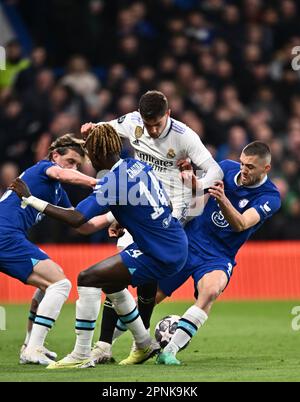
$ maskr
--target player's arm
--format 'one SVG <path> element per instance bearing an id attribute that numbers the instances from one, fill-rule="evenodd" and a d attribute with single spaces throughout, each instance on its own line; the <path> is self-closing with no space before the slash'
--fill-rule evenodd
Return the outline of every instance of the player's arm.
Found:
<path id="1" fill-rule="evenodd" d="M 115 220 L 113 214 L 110 212 L 109 213 L 94 217 L 76 229 L 76 231 L 80 233 L 80 234 L 87 235 L 94 233 L 107 227 L 112 224 Z"/>
<path id="2" fill-rule="evenodd" d="M 224 188 L 224 184 L 222 181 L 218 181 L 215 185 L 210 187 L 208 191 L 210 195 L 216 199 L 224 217 L 234 231 L 239 232 L 246 230 L 260 222 L 261 218 L 259 214 L 256 209 L 252 207 L 247 210 L 242 214 L 238 211 L 235 208 L 225 194 Z"/>
<path id="3" fill-rule="evenodd" d="M 131 117 L 131 113 L 128 113 L 128 114 L 107 122 L 106 123 L 111 125 L 117 132 L 120 136 L 121 137 L 125 138 L 129 138 L 130 134 L 130 129 L 131 125 L 130 121 Z M 96 126 L 100 124 L 103 124 L 105 122 L 100 122 L 96 123 L 88 122 L 90 123 L 86 123 L 81 126 L 81 135 L 82 135 L 84 139 L 86 139 L 92 129 Z"/>
<path id="4" fill-rule="evenodd" d="M 86 215 L 75 209 L 58 207 L 36 197 L 32 196 L 28 187 L 24 181 L 19 178 L 16 178 L 9 187 L 9 189 L 15 191 L 22 201 L 22 207 L 30 206 L 43 213 L 46 215 L 63 222 L 75 228 L 79 227 L 89 220 L 95 216 L 100 215 L 105 212 L 108 212 L 104 210 L 102 212 L 99 204 L 95 213 L 96 207 L 93 211 L 89 211 L 89 216 Z M 79 205 L 84 203 L 84 199 Z"/>
<path id="5" fill-rule="evenodd" d="M 59 181 L 63 183 L 67 183 L 77 185 L 81 185 L 89 187 L 93 187 L 97 184 L 97 180 L 94 178 L 86 175 L 76 170 L 72 169 L 66 169 L 59 167 L 61 166 L 53 165 L 46 170 L 46 175 L 51 178 Z"/>
<path id="6" fill-rule="evenodd" d="M 200 179 L 197 179 L 196 183 L 198 190 L 203 190 L 207 189 L 217 180 L 222 180 L 224 175 L 222 170 L 217 162 L 213 158 L 209 151 L 203 144 L 198 135 L 194 131 L 190 130 L 186 134 L 186 148 L 187 156 L 196 166 L 201 171 L 205 172 L 205 176 Z"/>

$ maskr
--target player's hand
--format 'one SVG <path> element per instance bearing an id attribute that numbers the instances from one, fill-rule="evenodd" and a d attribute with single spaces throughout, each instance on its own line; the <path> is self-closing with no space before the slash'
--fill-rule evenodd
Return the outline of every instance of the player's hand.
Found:
<path id="1" fill-rule="evenodd" d="M 219 180 L 218 179 L 215 183 L 215 185 L 211 186 L 210 187 L 208 190 L 209 194 L 218 201 L 220 202 L 224 202 L 226 199 L 225 191 L 224 189 L 224 185 L 223 181 Z"/>
<path id="2" fill-rule="evenodd" d="M 84 140 L 85 139 L 88 137 L 88 136 L 91 130 L 91 129 L 95 127 L 95 124 L 90 122 L 88 123 L 86 123 L 81 126 L 81 134 Z"/>
<path id="3" fill-rule="evenodd" d="M 189 171 L 194 169 L 193 168 L 191 164 L 188 160 L 185 159 L 181 159 L 177 161 L 177 165 L 180 171 L 182 172 L 183 171 L 187 171 L 185 170 Z"/>
<path id="4" fill-rule="evenodd" d="M 194 193 L 197 189 L 197 177 L 194 173 L 193 170 L 186 170 L 180 173 L 182 181 L 183 181 L 184 185 L 193 190 Z"/>
<path id="5" fill-rule="evenodd" d="M 10 185 L 8 188 L 8 189 L 14 191 L 22 200 L 22 197 L 26 197 L 27 198 L 31 196 L 30 190 L 29 189 L 27 185 L 22 179 L 18 178 L 16 178 Z"/>
<path id="6" fill-rule="evenodd" d="M 108 231 L 109 237 L 113 237 L 118 238 L 124 235 L 125 231 L 123 227 L 116 221 L 109 226 Z"/>

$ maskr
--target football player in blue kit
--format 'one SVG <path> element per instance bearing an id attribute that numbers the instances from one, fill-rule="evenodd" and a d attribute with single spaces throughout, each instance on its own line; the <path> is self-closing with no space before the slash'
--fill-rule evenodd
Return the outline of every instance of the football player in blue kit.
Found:
<path id="1" fill-rule="evenodd" d="M 189 253 L 185 267 L 177 274 L 167 280 L 159 281 L 158 302 L 169 296 L 191 276 L 193 277 L 197 299 L 194 305 L 189 308 L 183 315 L 171 340 L 157 359 L 157 364 L 177 365 L 181 363 L 176 357 L 177 352 L 187 344 L 205 322 L 212 306 L 217 297 L 222 293 L 229 282 L 235 265 L 235 257 L 239 249 L 258 228 L 279 209 L 281 204 L 279 192 L 267 175 L 271 167 L 271 155 L 269 147 L 262 142 L 256 141 L 247 145 L 243 150 L 240 157 L 240 163 L 229 160 L 222 161 L 220 164 L 224 173 L 224 181 L 218 181 L 209 190 L 209 198 L 202 214 L 188 223 L 185 228 L 189 243 Z"/>
<path id="2" fill-rule="evenodd" d="M 130 285 L 134 286 L 159 280 L 175 274 L 184 266 L 187 256 L 187 238 L 178 220 L 172 216 L 172 211 L 169 200 L 160 182 L 155 176 L 151 167 L 144 162 L 133 159 L 120 159 L 122 143 L 115 129 L 107 123 L 93 128 L 87 138 L 85 146 L 92 164 L 96 170 L 110 169 L 98 183 L 93 194 L 82 201 L 73 211 L 58 207 L 32 196 L 26 184 L 20 179 L 16 179 L 9 188 L 15 191 L 26 205 L 32 206 L 41 212 L 76 227 L 93 218 L 110 210 L 121 226 L 127 229 L 135 241 L 120 253 L 101 262 L 80 273 L 77 281 L 79 298 L 76 303 L 76 343 L 73 351 L 63 359 L 48 366 L 51 369 L 70 367 L 92 367 L 95 363 L 90 359 L 92 338 L 101 303 L 101 288 L 105 292 L 112 302 L 119 317 L 132 333 L 136 343 L 135 360 L 141 363 L 156 354 L 160 348 L 156 341 L 152 340 L 141 319 L 134 299 L 126 287 Z"/>
<path id="3" fill-rule="evenodd" d="M 43 215 L 31 207 L 26 208 L 20 204 L 20 200 L 14 192 L 8 190 L 0 200 L 0 271 L 25 283 L 37 287 L 32 301 L 26 338 L 21 350 L 20 359 L 20 364 L 33 363 L 48 365 L 56 357 L 55 353 L 47 350 L 44 346 L 44 341 L 49 330 L 53 325 L 71 289 L 71 283 L 65 276 L 60 266 L 50 259 L 48 255 L 27 239 L 27 231 L 42 219 Z M 43 198 L 52 203 L 67 208 L 71 208 L 71 204 L 66 193 L 60 183 L 67 183 L 94 187 L 97 182 L 95 178 L 82 174 L 77 170 L 84 160 L 86 153 L 83 147 L 83 141 L 66 134 L 53 142 L 49 148 L 49 153 L 46 159 L 39 162 L 22 173 L 20 177 L 30 186 L 34 195 Z M 79 229 L 83 234 L 87 234 L 97 221 L 95 220 Z M 105 217 L 98 217 L 98 221 L 105 221 Z"/>

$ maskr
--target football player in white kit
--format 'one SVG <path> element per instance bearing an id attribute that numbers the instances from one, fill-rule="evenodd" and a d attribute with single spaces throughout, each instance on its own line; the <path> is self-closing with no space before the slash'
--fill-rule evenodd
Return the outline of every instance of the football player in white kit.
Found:
<path id="1" fill-rule="evenodd" d="M 206 174 L 198 182 L 197 186 L 204 191 L 217 180 L 222 180 L 223 172 L 195 132 L 183 123 L 171 118 L 167 99 L 164 94 L 158 91 L 148 91 L 141 98 L 139 102 L 139 110 L 125 115 L 109 122 L 122 138 L 127 138 L 134 149 L 134 157 L 152 166 L 153 170 L 162 183 L 172 202 L 173 208 L 173 216 L 179 219 L 184 225 L 192 198 L 192 192 L 188 187 L 184 186 L 180 174 L 180 161 L 188 159 L 200 170 Z M 97 363 L 104 363 L 112 360 L 112 343 L 114 330 L 117 322 L 117 316 L 109 300 L 105 300 L 100 338 L 92 352 L 93 357 Z M 142 286 L 137 289 L 139 311 L 146 328 L 150 328 L 150 320 L 155 301 L 157 283 Z M 118 241 L 117 247 L 121 250 L 133 242 L 132 237 L 126 232 Z M 86 123 L 81 128 L 82 135 L 86 137 L 95 123 Z M 129 357 L 120 364 L 136 364 Z M 118 330 L 127 330 L 117 325 Z"/>

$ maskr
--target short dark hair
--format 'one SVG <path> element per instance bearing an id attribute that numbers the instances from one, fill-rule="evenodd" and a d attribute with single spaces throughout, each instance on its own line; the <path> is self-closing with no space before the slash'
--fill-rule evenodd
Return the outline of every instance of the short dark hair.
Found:
<path id="1" fill-rule="evenodd" d="M 153 90 L 147 92 L 140 98 L 139 105 L 139 110 L 142 118 L 147 119 L 159 118 L 165 115 L 169 107 L 168 105 L 168 101 L 165 95 L 159 91 Z"/>
<path id="2" fill-rule="evenodd" d="M 265 158 L 263 159 L 269 158 L 271 161 L 271 152 L 269 146 L 263 142 L 259 141 L 255 141 L 250 143 L 241 151 L 246 155 L 248 156 L 252 155 L 256 155 L 262 159 Z"/>
<path id="3" fill-rule="evenodd" d="M 84 141 L 75 137 L 74 134 L 66 134 L 62 136 L 53 141 L 48 149 L 48 153 L 47 157 L 50 161 L 51 160 L 53 152 L 55 151 L 59 153 L 59 155 L 65 155 L 70 149 L 73 150 L 78 153 L 81 157 L 85 157 L 86 156 L 86 152 L 84 146 Z"/>

